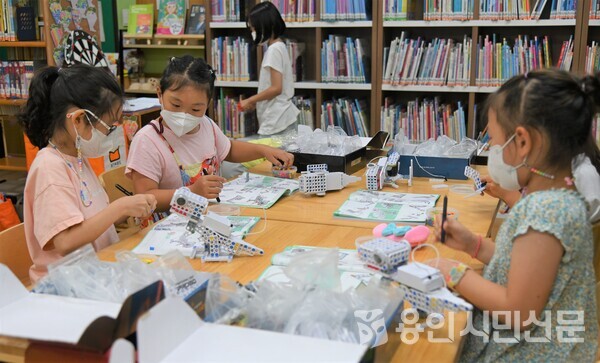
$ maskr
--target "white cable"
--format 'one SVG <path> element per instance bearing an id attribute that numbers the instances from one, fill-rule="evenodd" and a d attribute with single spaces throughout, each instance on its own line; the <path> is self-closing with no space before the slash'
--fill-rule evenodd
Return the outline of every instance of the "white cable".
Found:
<path id="1" fill-rule="evenodd" d="M 414 255 L 415 251 L 416 251 L 421 248 L 426 246 L 431 248 L 435 251 L 436 255 L 436 264 L 435 268 L 438 268 L 440 255 L 439 254 L 439 250 L 433 245 L 428 243 L 424 243 L 419 245 L 411 251 L 411 260 L 414 262 L 416 262 Z"/>
<path id="2" fill-rule="evenodd" d="M 422 171 L 423 169 L 423 171 L 431 176 L 438 178 L 443 178 L 445 182 L 446 180 L 447 182 L 447 177 L 445 176 L 431 173 L 421 166 L 421 165 L 417 157 L 417 155 L 412 155 L 417 163 L 417 164 Z"/>
<path id="3" fill-rule="evenodd" d="M 262 208 L 263 211 L 264 221 L 265 222 L 262 229 L 260 231 L 252 232 L 248 233 L 243 236 L 244 237 L 251 235 L 263 233 L 266 230 L 267 226 L 267 217 L 266 208 Z"/>

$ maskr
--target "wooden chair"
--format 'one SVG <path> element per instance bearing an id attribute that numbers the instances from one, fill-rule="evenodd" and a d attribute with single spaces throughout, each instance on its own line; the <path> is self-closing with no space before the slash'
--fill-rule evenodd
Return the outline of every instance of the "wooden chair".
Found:
<path id="1" fill-rule="evenodd" d="M 99 179 L 107 194 L 111 203 L 116 200 L 122 197 L 127 195 L 127 192 L 131 193 L 132 196 L 134 192 L 132 180 L 125 176 L 125 166 L 122 166 L 106 171 L 99 175 Z M 125 189 L 125 192 L 119 189 L 120 188 Z"/>
<path id="2" fill-rule="evenodd" d="M 26 241 L 24 229 L 24 223 L 19 224 L 1 232 L 0 233 L 0 263 L 5 264 L 25 286 L 29 286 L 31 283 L 29 275 L 29 270 L 33 263 L 30 257 Z"/>

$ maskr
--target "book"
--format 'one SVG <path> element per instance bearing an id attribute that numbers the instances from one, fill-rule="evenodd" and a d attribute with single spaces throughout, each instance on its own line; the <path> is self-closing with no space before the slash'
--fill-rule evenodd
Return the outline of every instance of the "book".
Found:
<path id="1" fill-rule="evenodd" d="M 186 34 L 205 34 L 205 27 L 206 13 L 205 6 L 201 5 L 192 5 L 189 11 L 187 22 L 187 27 Z"/>
<path id="2" fill-rule="evenodd" d="M 200 234 L 196 233 L 190 234 L 186 233 L 186 226 L 188 222 L 186 219 L 176 214 L 172 214 L 158 223 L 146 234 L 142 240 L 131 252 L 138 254 L 147 254 L 160 256 L 168 253 L 173 250 L 179 250 L 185 257 L 190 257 L 193 249 L 198 243 Z M 232 234 L 243 238 L 256 224 L 261 218 L 257 217 L 233 216 L 226 216 L 232 225 Z"/>
<path id="3" fill-rule="evenodd" d="M 334 216 L 345 218 L 376 221 L 388 223 L 403 223 L 424 224 L 427 218 L 426 213 L 429 208 L 434 207 L 439 195 L 431 194 L 395 193 L 383 192 L 364 190 L 360 190 L 351 194 L 348 199 L 334 212 Z"/>
<path id="4" fill-rule="evenodd" d="M 249 173 L 248 172 L 231 181 L 225 183 L 219 196 L 222 204 L 228 204 L 237 205 L 245 207 L 267 209 L 277 202 L 282 196 L 291 194 L 299 189 L 299 184 L 298 180 L 284 179 Z"/>
<path id="5" fill-rule="evenodd" d="M 166 35 L 182 35 L 184 30 L 185 6 L 185 0 L 158 0 L 158 13 L 157 34 Z"/>
<path id="6" fill-rule="evenodd" d="M 129 12 L 127 32 L 128 34 L 137 35 L 150 35 L 153 33 L 154 15 L 154 9 L 153 4 L 134 4 L 129 7 Z"/>

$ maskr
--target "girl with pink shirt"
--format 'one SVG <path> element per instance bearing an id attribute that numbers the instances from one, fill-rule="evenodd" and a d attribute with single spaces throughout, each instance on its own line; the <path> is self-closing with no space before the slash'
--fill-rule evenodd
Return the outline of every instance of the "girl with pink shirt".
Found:
<path id="1" fill-rule="evenodd" d="M 29 271 L 33 283 L 47 273 L 47 266 L 72 251 L 91 242 L 97 251 L 118 241 L 114 224 L 130 216 L 143 218 L 151 215 L 156 206 L 156 200 L 153 195 L 143 194 L 121 198 L 109 204 L 108 198 L 86 158 L 106 155 L 113 147 L 115 125 L 121 117 L 123 100 L 121 88 L 112 75 L 105 70 L 84 65 L 77 65 L 69 68 L 47 67 L 37 72 L 30 86 L 30 95 L 24 110 L 19 116 L 19 121 L 31 143 L 40 149 L 29 171 L 24 192 L 24 226 L 29 251 L 34 264 Z"/>
<path id="2" fill-rule="evenodd" d="M 161 116 L 139 131 L 133 139 L 128 156 L 126 175 L 133 179 L 135 193 L 151 193 L 157 198 L 157 211 L 167 211 L 175 189 L 186 185 L 195 193 L 210 199 L 217 198 L 225 181 L 220 175 L 221 164 L 224 160 L 235 163 L 265 158 L 275 165 L 287 167 L 293 165 L 293 155 L 279 149 L 228 139 L 214 122 L 205 115 L 214 92 L 215 73 L 209 65 L 202 59 L 187 55 L 180 58 L 172 57 L 164 72 L 157 93 L 162 107 Z"/>

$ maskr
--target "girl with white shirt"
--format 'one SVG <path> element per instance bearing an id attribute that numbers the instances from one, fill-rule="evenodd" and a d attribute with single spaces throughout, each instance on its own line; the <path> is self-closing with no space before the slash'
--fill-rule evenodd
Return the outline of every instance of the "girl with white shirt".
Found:
<path id="1" fill-rule="evenodd" d="M 282 134 L 295 129 L 297 117 L 300 112 L 291 101 L 294 94 L 293 75 L 291 61 L 285 44 L 280 37 L 285 33 L 286 26 L 277 8 L 270 2 L 261 2 L 252 8 L 248 16 L 247 25 L 251 32 L 252 38 L 255 45 L 268 44 L 268 48 L 264 55 L 260 70 L 259 77 L 258 94 L 241 101 L 240 108 L 246 112 L 256 108 L 259 125 L 258 135 L 271 135 Z"/>

